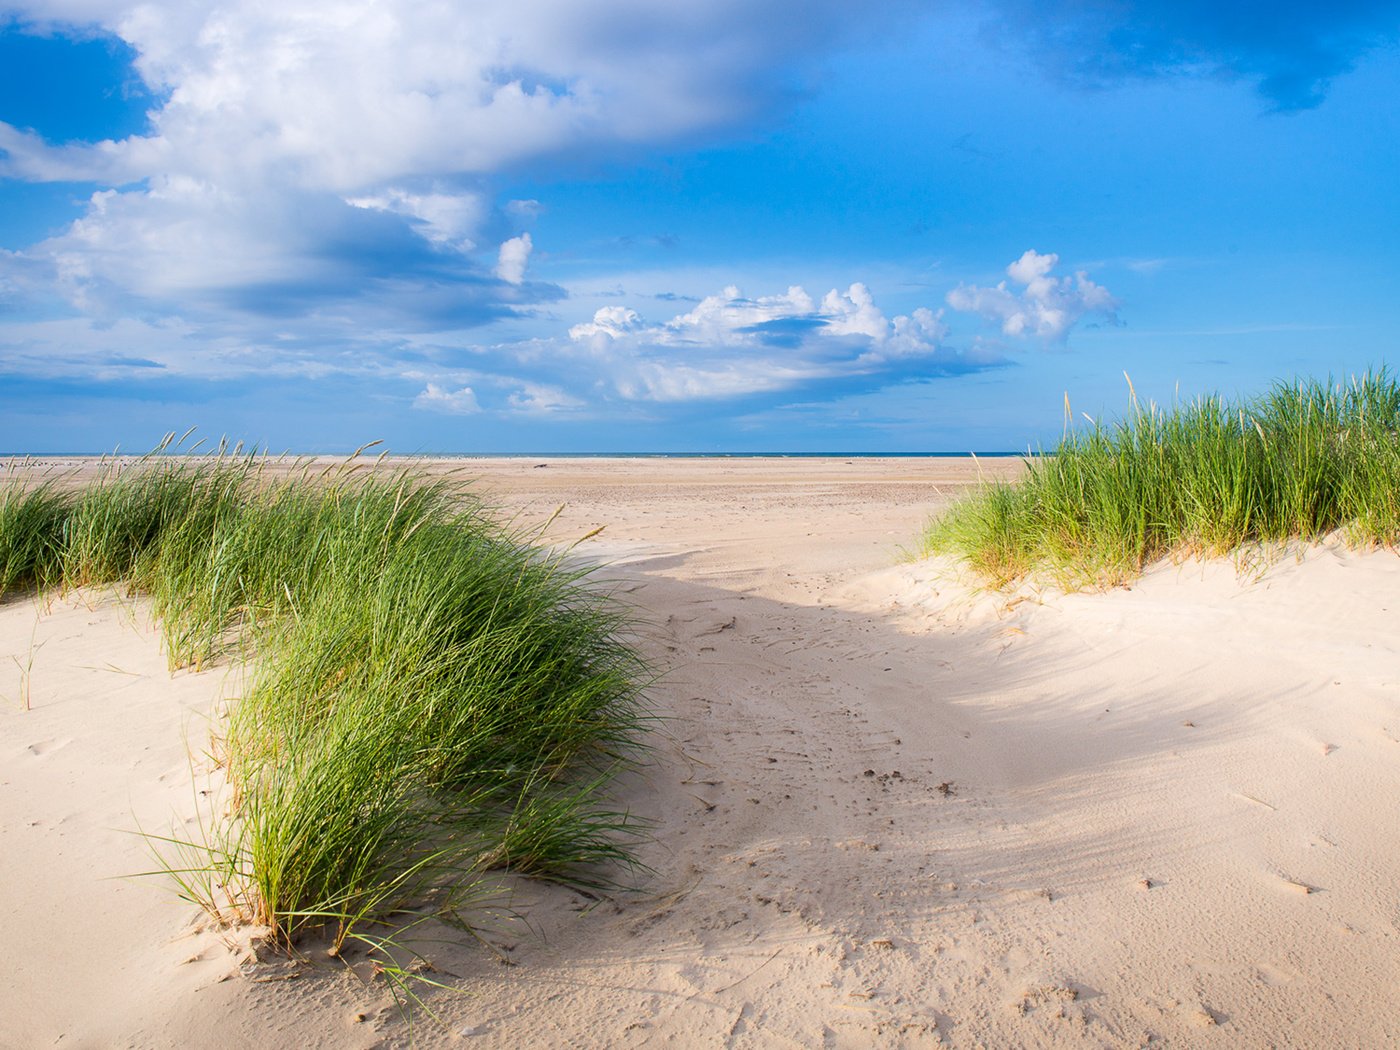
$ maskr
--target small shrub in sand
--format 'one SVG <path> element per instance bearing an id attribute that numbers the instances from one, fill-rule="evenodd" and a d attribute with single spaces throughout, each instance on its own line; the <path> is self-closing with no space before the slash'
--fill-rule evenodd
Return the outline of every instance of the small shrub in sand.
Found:
<path id="1" fill-rule="evenodd" d="M 1023 481 L 986 485 L 930 524 L 922 540 L 923 554 L 942 553 L 961 558 L 995 586 L 1005 586 L 1031 574 L 1047 574 L 1068 588 L 1117 584 L 1163 557 L 1225 554 L 1247 544 L 1315 540 L 1338 530 L 1354 545 L 1393 545 L 1400 541 L 1400 384 L 1383 371 L 1340 385 L 1308 381 L 1277 385 L 1265 396 L 1237 403 L 1210 396 L 1169 410 L 1136 404 L 1123 421 L 1071 431 L 1051 454 L 1028 458 Z"/>
<path id="2" fill-rule="evenodd" d="M 337 949 L 348 939 L 379 947 L 405 926 L 431 918 L 466 923 L 461 909 L 479 899 L 487 870 L 501 868 L 583 885 L 606 883 L 610 868 L 631 862 L 626 846 L 636 824 L 606 804 L 605 785 L 634 747 L 645 668 L 622 640 L 620 611 L 582 579 L 583 573 L 495 525 L 461 486 L 405 473 L 386 475 L 344 468 L 316 478 L 268 472 L 259 458 L 152 456 L 134 464 L 107 463 L 96 480 L 81 488 L 13 470 L 0 494 L 0 590 L 121 583 L 152 597 L 173 666 L 196 665 L 233 655 L 256 657 L 247 693 L 233 704 L 217 745 L 232 800 L 230 813 L 207 829 L 204 841 L 173 843 L 180 860 L 168 864 L 187 894 L 222 919 L 263 923 L 286 945 L 304 930 L 330 927 Z"/>

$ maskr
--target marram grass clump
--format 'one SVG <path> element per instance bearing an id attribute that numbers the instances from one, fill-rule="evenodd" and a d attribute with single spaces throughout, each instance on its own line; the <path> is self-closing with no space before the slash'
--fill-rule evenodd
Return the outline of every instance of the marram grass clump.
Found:
<path id="1" fill-rule="evenodd" d="M 250 456 L 151 456 L 135 463 L 108 462 L 87 486 L 38 476 L 24 465 L 11 471 L 0 493 L 0 591 L 120 583 L 152 597 L 173 666 L 200 666 L 228 655 L 255 657 L 246 694 L 233 703 L 214 746 L 227 778 L 229 811 L 211 822 L 202 841 L 164 842 L 183 890 L 222 920 L 263 923 L 286 945 L 305 930 L 330 928 L 337 949 L 349 938 L 374 946 L 426 917 L 466 924 L 463 911 L 482 897 L 490 870 L 502 868 L 583 885 L 606 883 L 618 864 L 627 865 L 636 823 L 606 803 L 608 780 L 635 748 L 646 668 L 623 639 L 624 614 L 558 555 L 541 551 L 495 524 L 461 486 L 413 475 L 341 469 L 315 476 Z"/>
<path id="2" fill-rule="evenodd" d="M 922 551 L 959 557 L 995 586 L 1005 586 L 1031 575 L 1047 575 L 1066 587 L 1115 585 L 1131 578 L 1152 562 L 1168 557 L 1223 555 L 1248 545 L 1317 540 L 1338 530 L 1353 546 L 1394 545 L 1400 541 L 1400 384 L 1383 371 L 1340 385 L 1310 381 L 1277 385 L 1265 396 L 1236 403 L 1209 396 L 1168 410 L 1136 403 L 1124 420 L 1070 431 L 1052 454 L 1029 457 L 1023 481 L 986 485 L 930 524 L 922 540 Z"/>

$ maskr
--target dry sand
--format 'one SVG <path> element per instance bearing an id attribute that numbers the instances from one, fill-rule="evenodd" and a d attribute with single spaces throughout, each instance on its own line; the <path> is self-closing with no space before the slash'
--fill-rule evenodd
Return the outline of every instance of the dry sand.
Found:
<path id="1" fill-rule="evenodd" d="M 467 993 L 429 996 L 441 1020 L 417 1019 L 419 1046 L 1056 1046 L 1377 1047 L 1400 1044 L 1400 557 L 1316 548 L 1244 574 L 1228 563 L 1159 568 L 1131 588 L 1103 594 L 979 597 L 930 565 L 897 563 L 928 514 L 977 474 L 965 460 L 513 461 L 465 464 L 505 512 L 536 523 L 566 501 L 548 536 L 561 543 L 606 525 L 583 549 L 647 619 L 641 645 L 668 672 L 651 693 L 660 723 L 650 764 L 623 784 L 622 801 L 657 826 L 641 857 L 656 870 L 637 893 L 596 901 L 556 887 L 524 886 L 515 900 L 527 919 L 494 918 L 478 942 L 433 945 L 439 978 Z M 206 714 L 238 685 L 223 671 L 169 674 L 143 604 L 93 595 L 0 606 L 0 907 L 10 973 L 0 997 L 0 1046 L 363 1047 L 407 1045 L 409 1034 L 382 983 L 327 959 L 301 968 L 247 965 L 157 879 L 121 879 L 151 866 L 135 824 L 160 832 L 193 819 Z"/>

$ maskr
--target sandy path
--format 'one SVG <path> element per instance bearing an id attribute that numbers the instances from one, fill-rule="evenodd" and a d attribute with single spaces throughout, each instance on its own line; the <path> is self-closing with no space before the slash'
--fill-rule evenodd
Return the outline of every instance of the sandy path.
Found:
<path id="1" fill-rule="evenodd" d="M 637 894 L 600 902 L 540 886 L 521 889 L 530 924 L 500 919 L 486 932 L 509 967 L 475 945 L 440 946 L 433 960 L 469 993 L 431 997 L 444 1022 L 417 1028 L 421 1045 L 546 1046 L 1380 1046 L 1400 1042 L 1390 1003 L 1400 977 L 1395 871 L 1400 870 L 1400 558 L 1314 552 L 1245 586 L 1229 565 L 1160 570 L 1130 590 L 1018 603 L 967 601 L 928 567 L 893 564 L 932 507 L 971 476 L 967 463 L 898 461 L 668 463 L 486 461 L 470 466 L 501 506 L 529 522 L 568 502 L 549 534 L 561 543 L 606 524 L 586 549 L 646 618 L 641 644 L 669 671 L 653 693 L 661 724 L 652 763 L 624 785 L 623 801 L 658 825 L 642 856 L 657 872 Z M 22 851 L 0 883 L 6 915 L 23 914 L 23 937 L 80 926 L 121 968 L 58 948 L 34 972 L 134 989 L 140 1009 L 110 1008 L 104 1028 L 38 978 L 0 1016 L 0 1038 L 67 1032 L 63 1045 L 193 1045 L 401 1045 L 405 1031 L 383 992 L 327 965 L 292 981 L 219 980 L 235 970 L 208 937 L 181 936 L 178 905 L 133 920 L 120 903 L 97 915 L 72 903 L 84 889 L 65 883 L 55 906 L 31 885 L 35 853 Z M 35 711 L 3 714 L 5 829 L 36 801 L 39 738 L 87 739 L 73 716 L 35 697 Z M 161 800 L 150 779 L 180 761 L 166 739 L 158 760 L 117 772 Z M 0 639 L 28 638 L 34 615 L 6 606 Z M 104 751 L 158 746 L 159 716 Z M 118 847 L 84 825 L 83 841 L 107 856 Z M 50 1021 L 37 1026 L 30 1002 L 48 1005 Z M 149 693 L 171 683 L 151 669 Z"/>

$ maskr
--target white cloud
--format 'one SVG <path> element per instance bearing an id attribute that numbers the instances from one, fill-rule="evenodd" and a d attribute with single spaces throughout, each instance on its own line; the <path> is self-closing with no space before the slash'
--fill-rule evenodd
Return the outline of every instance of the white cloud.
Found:
<path id="1" fill-rule="evenodd" d="M 520 414 L 531 415 L 549 415 L 566 412 L 574 412 L 585 408 L 585 402 L 567 393 L 558 387 L 529 382 L 522 382 L 516 391 L 508 395 L 506 403 L 510 411 Z"/>
<path id="2" fill-rule="evenodd" d="M 503 242 L 499 247 L 498 260 L 495 270 L 496 275 L 508 283 L 517 285 L 522 283 L 533 246 L 531 235 L 527 232 Z"/>
<path id="3" fill-rule="evenodd" d="M 747 361 L 730 360 L 699 367 L 678 361 L 666 363 L 651 361 L 640 363 L 631 375 L 619 378 L 617 389 L 623 398 L 636 401 L 679 402 L 733 398 L 791 389 L 822 376 L 812 368 L 789 365 L 773 360 L 758 359 Z"/>
<path id="4" fill-rule="evenodd" d="M 830 290 L 818 304 L 802 287 L 794 285 L 781 294 L 748 299 L 735 285 L 703 299 L 691 310 L 661 323 L 649 323 L 630 307 L 610 306 L 597 309 L 592 322 L 571 326 L 568 336 L 576 348 L 586 350 L 598 369 L 609 376 L 618 395 L 633 401 L 681 402 L 779 391 L 826 379 L 880 375 L 917 358 L 941 366 L 957 360 L 943 345 L 947 332 L 939 315 L 924 308 L 888 321 L 863 283 L 854 283 L 844 292 Z"/>
<path id="5" fill-rule="evenodd" d="M 583 323 L 571 326 L 568 332 L 570 339 L 577 341 L 594 341 L 601 337 L 605 340 L 614 340 L 645 328 L 645 324 L 637 313 L 629 308 L 611 306 L 598 309 L 591 323 Z"/>
<path id="6" fill-rule="evenodd" d="M 858 19 L 836 0 L 802 5 L 799 19 L 790 0 L 698 0 L 658 6 L 633 0 L 475 0 L 468 8 L 443 0 L 283 0 L 275 5 L 256 0 L 21 0 L 9 9 L 23 21 L 97 26 L 122 38 L 138 53 L 137 69 L 149 87 L 166 98 L 153 115 L 154 133 L 100 146 L 52 149 L 9 128 L 3 145 L 25 177 L 71 177 L 75 168 L 185 174 L 228 181 L 262 180 L 273 170 L 295 185 L 357 195 L 411 178 L 492 172 L 546 153 L 671 138 L 749 117 L 790 89 L 792 60 L 872 30 L 882 12 L 863 12 Z"/>
<path id="7" fill-rule="evenodd" d="M 476 395 L 471 387 L 463 387 L 453 392 L 430 381 L 423 391 L 413 401 L 413 408 L 457 415 L 475 414 L 481 411 Z"/>
<path id="8" fill-rule="evenodd" d="M 305 274 L 300 257 L 307 247 L 302 231 L 311 217 L 293 214 L 292 201 L 277 196 L 251 200 L 228 193 L 216 185 L 185 177 L 155 179 L 147 189 L 124 192 L 105 190 L 92 194 L 86 214 L 72 223 L 65 233 L 39 245 L 30 255 L 48 259 L 79 309 L 95 310 L 104 284 L 145 299 L 175 300 L 194 290 L 291 281 Z"/>
<path id="9" fill-rule="evenodd" d="M 887 321 L 879 309 L 874 306 L 872 297 L 863 283 L 853 283 L 844 295 L 833 289 L 822 300 L 822 311 L 827 319 L 827 330 L 834 334 L 847 334 L 862 335 L 876 341 L 884 341 L 889 334 Z"/>
<path id="10" fill-rule="evenodd" d="M 449 414 L 464 415 L 482 413 L 499 416 L 525 416 L 542 417 L 581 413 L 589 407 L 588 403 L 555 384 L 527 379 L 482 368 L 446 370 L 411 368 L 382 375 L 385 382 L 400 381 L 424 386 L 412 401 L 414 408 Z M 483 364 L 491 363 L 483 355 Z M 477 348 L 480 355 L 485 348 Z"/>
<path id="11" fill-rule="evenodd" d="M 786 293 L 752 300 L 745 298 L 736 286 L 726 286 L 718 295 L 707 296 L 692 310 L 669 321 L 655 337 L 666 342 L 693 342 L 711 345 L 748 345 L 755 342 L 755 334 L 762 326 L 785 320 L 814 318 L 815 306 L 810 296 L 800 286 L 790 286 Z"/>
<path id="12" fill-rule="evenodd" d="M 910 316 L 897 316 L 892 324 L 892 333 L 881 343 L 885 357 L 914 356 L 927 353 L 943 344 L 948 334 L 948 326 L 942 322 L 942 310 L 935 313 L 923 307 L 914 310 Z"/>
<path id="13" fill-rule="evenodd" d="M 1086 315 L 1097 314 L 1114 323 L 1118 302 L 1104 287 L 1094 283 L 1082 269 L 1072 277 L 1056 278 L 1050 274 L 1059 261 L 1057 253 L 1042 254 L 1030 249 L 1006 268 L 1007 277 L 1024 288 L 1018 293 L 1009 289 L 1004 280 L 991 288 L 963 284 L 947 294 L 947 303 L 956 310 L 976 313 L 1000 323 L 1003 333 L 1013 336 L 1032 335 L 1052 342 L 1063 342 L 1074 325 Z"/>
<path id="14" fill-rule="evenodd" d="M 430 192 L 419 194 L 390 186 L 378 194 L 345 198 L 346 202 L 355 207 L 392 213 L 410 218 L 419 233 L 432 245 L 468 252 L 476 247 L 472 238 L 487 215 L 485 203 L 479 194 Z"/>

